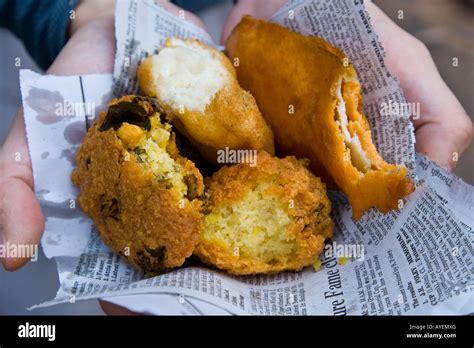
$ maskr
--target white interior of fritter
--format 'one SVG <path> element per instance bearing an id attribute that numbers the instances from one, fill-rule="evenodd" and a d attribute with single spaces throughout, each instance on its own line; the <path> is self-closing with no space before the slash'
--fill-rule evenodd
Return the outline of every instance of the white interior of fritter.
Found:
<path id="1" fill-rule="evenodd" d="M 344 101 L 342 93 L 342 85 L 343 79 L 341 78 L 338 82 L 336 89 L 336 94 L 338 101 L 336 108 L 336 119 L 343 134 L 346 147 L 350 150 L 351 160 L 352 165 L 360 171 L 364 173 L 371 167 L 371 162 L 364 150 L 357 134 L 351 135 L 348 129 L 348 117 L 347 117 L 345 101 Z"/>
<path id="2" fill-rule="evenodd" d="M 229 72 L 225 68 L 219 58 L 213 54 L 211 50 L 207 49 L 196 42 L 188 42 L 174 38 L 168 41 L 168 46 L 161 49 L 157 55 L 153 56 L 153 74 L 160 98 L 174 109 L 182 109 L 183 107 L 189 110 L 204 112 L 206 105 L 209 104 L 216 92 L 222 88 L 228 83 L 230 76 Z"/>
<path id="3" fill-rule="evenodd" d="M 209 214 L 205 216 L 202 239 L 212 241 L 218 245 L 224 245 L 231 251 L 238 251 L 238 256 L 244 258 L 257 258 L 264 262 L 276 261 L 288 257 L 294 252 L 295 240 L 288 235 L 288 227 L 292 221 L 286 210 L 285 203 L 265 193 L 270 188 L 277 184 L 273 182 L 262 182 L 239 201 L 229 204 L 224 204 L 215 209 Z"/>

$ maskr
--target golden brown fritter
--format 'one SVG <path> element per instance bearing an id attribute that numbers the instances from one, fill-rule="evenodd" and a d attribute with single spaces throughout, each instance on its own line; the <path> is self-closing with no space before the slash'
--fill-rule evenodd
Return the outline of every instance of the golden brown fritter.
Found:
<path id="1" fill-rule="evenodd" d="M 236 27 L 227 42 L 226 49 L 231 59 L 238 59 L 237 75 L 241 85 L 253 94 L 262 113 L 274 132 L 276 144 L 281 153 L 311 159 L 311 170 L 329 184 L 333 182 L 347 195 L 352 207 L 354 219 L 359 219 L 366 210 L 374 206 L 384 213 L 397 208 L 399 200 L 412 192 L 414 188 L 407 176 L 407 169 L 402 165 L 387 164 L 378 153 L 372 142 L 370 127 L 363 113 L 361 89 L 355 70 L 341 51 L 319 37 L 306 37 L 275 24 L 245 16 Z"/>
<path id="2" fill-rule="evenodd" d="M 330 202 L 327 197 L 325 187 L 306 167 L 292 156 L 280 160 L 263 151 L 258 153 L 256 166 L 241 164 L 221 168 L 207 183 L 208 204 L 204 221 L 204 229 L 194 253 L 204 262 L 237 275 L 264 273 L 271 273 L 288 270 L 298 271 L 304 267 L 313 264 L 323 249 L 325 240 L 332 235 L 333 225 L 330 215 Z"/>
<path id="3" fill-rule="evenodd" d="M 194 39 L 184 40 L 173 38 L 167 40 L 163 48 L 156 54 L 145 59 L 138 69 L 138 79 L 141 89 L 149 96 L 156 97 L 167 109 L 167 115 L 172 117 L 171 121 L 181 133 L 187 136 L 200 151 L 207 160 L 216 163 L 217 151 L 227 148 L 234 149 L 250 149 L 263 150 L 274 154 L 273 133 L 263 118 L 252 95 L 240 87 L 237 81 L 234 67 L 224 54 Z"/>
<path id="4" fill-rule="evenodd" d="M 102 113 L 90 129 L 76 156 L 77 168 L 72 175 L 72 180 L 80 189 L 78 200 L 84 212 L 91 217 L 105 243 L 148 275 L 154 275 L 166 269 L 180 266 L 192 254 L 202 228 L 201 202 L 200 197 L 203 193 L 203 178 L 193 163 L 180 155 L 175 144 L 175 136 L 170 125 L 164 121 L 163 110 L 152 98 L 127 96 L 111 102 L 107 113 Z"/>

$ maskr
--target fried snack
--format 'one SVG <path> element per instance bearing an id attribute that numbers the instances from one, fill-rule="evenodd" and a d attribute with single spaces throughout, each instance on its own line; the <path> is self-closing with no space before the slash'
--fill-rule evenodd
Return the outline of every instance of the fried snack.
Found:
<path id="1" fill-rule="evenodd" d="M 78 200 L 84 212 L 91 217 L 104 242 L 130 262 L 149 275 L 155 275 L 166 269 L 178 267 L 192 254 L 202 228 L 201 199 L 204 189 L 202 176 L 193 163 L 180 155 L 175 144 L 175 135 L 170 124 L 164 121 L 163 111 L 152 98 L 127 96 L 110 102 L 108 112 L 103 112 L 88 132 L 76 156 L 77 168 L 72 175 L 72 182 L 80 188 Z"/>
<path id="2" fill-rule="evenodd" d="M 280 160 L 262 151 L 258 153 L 257 165 L 253 167 L 247 164 L 240 164 L 219 169 L 207 184 L 207 210 L 204 219 L 204 229 L 197 247 L 195 253 L 202 261 L 236 275 L 244 275 L 262 273 L 272 273 L 288 270 L 298 271 L 304 267 L 313 264 L 323 249 L 325 240 L 332 235 L 333 225 L 330 215 L 330 202 L 326 195 L 325 185 L 317 178 L 300 162 L 293 155 Z"/>
<path id="3" fill-rule="evenodd" d="M 273 134 L 263 118 L 251 94 L 239 87 L 235 74 L 235 70 L 228 58 L 222 53 L 196 40 L 182 40 L 177 38 L 167 39 L 164 46 L 158 53 L 147 58 L 140 66 L 138 70 L 138 79 L 140 86 L 147 96 L 157 97 L 167 110 L 167 115 L 172 117 L 170 121 L 186 136 L 191 140 L 205 158 L 216 164 L 217 152 L 227 147 L 231 149 L 261 149 L 274 154 Z"/>
<path id="4" fill-rule="evenodd" d="M 226 49 L 231 59 L 238 59 L 237 75 L 242 86 L 253 94 L 262 113 L 274 132 L 276 145 L 282 154 L 289 154 L 310 159 L 313 172 L 329 183 L 334 182 L 347 195 L 352 206 L 353 218 L 360 219 L 363 212 L 374 206 L 384 213 L 397 208 L 399 200 L 413 191 L 414 187 L 407 177 L 407 171 L 404 166 L 387 164 L 378 153 L 372 142 L 370 127 L 363 113 L 361 87 L 355 70 L 341 51 L 319 37 L 306 37 L 275 24 L 245 16 L 236 27 L 227 42 Z"/>

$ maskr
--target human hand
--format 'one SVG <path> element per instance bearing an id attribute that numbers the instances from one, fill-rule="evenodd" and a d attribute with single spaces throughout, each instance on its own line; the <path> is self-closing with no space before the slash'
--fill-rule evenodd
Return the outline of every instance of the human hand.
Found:
<path id="1" fill-rule="evenodd" d="M 15 116 L 10 130 L 4 143 L 0 149 L 0 243 L 7 243 L 15 245 L 35 245 L 39 243 L 44 227 L 44 220 L 39 203 L 34 195 L 31 161 L 29 155 L 22 110 L 20 109 Z M 115 0 L 107 1 L 98 1 L 83 0 L 76 8 L 75 19 L 70 22 L 70 39 L 48 71 L 49 74 L 63 75 L 68 74 L 98 73 L 112 71 L 115 48 L 113 17 Z M 3 258 L 2 263 L 6 270 L 13 271 L 26 264 L 29 258 Z"/>
<path id="2" fill-rule="evenodd" d="M 375 5 L 367 0 L 366 7 L 371 17 L 371 22 L 387 54 L 385 60 L 388 69 L 398 78 L 408 103 L 420 103 L 420 116 L 413 120 L 415 128 L 416 144 L 416 151 L 423 154 L 440 165 L 450 170 L 456 166 L 458 158 L 471 142 L 473 134 L 472 122 L 457 99 L 440 76 L 429 52 L 424 44 L 398 26 Z M 249 14 L 256 18 L 265 19 L 269 17 L 285 4 L 285 0 L 262 1 L 240 0 L 227 19 L 222 36 L 223 43 L 244 14 Z"/>
<path id="3" fill-rule="evenodd" d="M 243 0 L 238 0 L 237 4 L 234 7 L 225 22 L 224 25 L 221 37 L 221 42 L 224 46 L 227 39 L 230 35 L 233 29 L 240 21 L 243 16 L 248 14 L 257 19 L 268 19 L 271 15 L 275 13 L 289 1 L 287 0 L 269 0 L 265 1 Z"/>
<path id="4" fill-rule="evenodd" d="M 39 203 L 34 194 L 32 169 L 29 155 L 22 110 L 20 108 L 13 121 L 12 126 L 3 145 L 0 149 L 0 243 L 35 245 L 39 243 L 44 227 L 44 220 Z M 46 73 L 57 75 L 69 75 L 113 72 L 115 50 L 114 19 L 115 5 L 115 0 L 82 0 L 76 8 L 75 18 L 70 23 L 69 33 L 70 39 Z M 27 263 L 28 258 L 5 258 L 1 260 L 6 270 L 13 271 Z M 167 10 L 178 16 L 180 9 L 164 0 L 156 0 Z M 185 13 L 185 18 L 202 27 L 202 22 L 192 14 Z"/>

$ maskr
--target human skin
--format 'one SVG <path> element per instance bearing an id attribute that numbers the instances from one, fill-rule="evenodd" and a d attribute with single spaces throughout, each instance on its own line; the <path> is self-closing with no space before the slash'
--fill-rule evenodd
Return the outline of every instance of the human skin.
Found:
<path id="1" fill-rule="evenodd" d="M 439 74 L 428 50 L 421 42 L 403 30 L 394 23 L 377 7 L 369 2 L 365 3 L 371 17 L 371 21 L 387 53 L 386 62 L 389 69 L 399 80 L 408 102 L 419 102 L 421 106 L 421 118 L 413 120 L 416 130 L 416 150 L 448 169 L 454 168 L 457 163 L 455 153 L 459 156 L 470 144 L 473 134 L 472 122 L 457 99 L 444 82 Z M 21 110 L 16 115 L 6 140 L 0 150 L 0 243 L 8 242 L 12 244 L 38 244 L 44 228 L 44 220 L 40 206 L 34 194 L 31 164 L 26 139 L 23 116 Z M 71 21 L 70 30 L 70 39 L 46 73 L 57 75 L 69 75 L 112 72 L 115 52 L 114 21 L 114 0 L 101 1 L 83 0 L 76 10 L 76 19 Z M 283 0 L 262 1 L 240 0 L 231 13 L 224 27 L 222 38 L 223 43 L 244 13 L 262 19 L 267 18 L 287 2 Z M 13 271 L 25 264 L 29 259 L 9 258 L 1 260 L 6 270 Z M 110 314 L 124 314 L 130 312 L 109 303 L 102 303 L 104 311 Z M 163 0 L 156 0 L 168 10 L 177 15 L 181 9 Z M 203 23 L 192 14 L 185 12 L 185 18 L 202 27 Z"/>
<path id="2" fill-rule="evenodd" d="M 44 228 L 44 220 L 39 203 L 35 196 L 31 162 L 27 143 L 22 108 L 15 116 L 5 142 L 0 148 L 0 243 L 21 244 L 39 244 Z M 115 43 L 114 21 L 115 0 L 82 0 L 76 8 L 75 19 L 70 21 L 69 34 L 69 40 L 46 73 L 53 75 L 71 75 L 101 73 L 112 73 L 116 48 Z M 164 0 L 154 0 L 170 12 L 176 15 L 184 15 L 184 19 L 189 21 L 205 29 L 204 25 L 199 18 Z M 3 258 L 1 261 L 5 270 L 14 271 L 21 267 L 30 260 L 26 258 Z M 109 314 L 134 314 L 127 310 L 107 302 L 99 301 L 104 311 Z"/>
<path id="3" fill-rule="evenodd" d="M 0 149 L 0 243 L 19 244 L 39 244 L 44 228 L 44 220 L 39 203 L 35 196 L 31 162 L 27 144 L 22 110 L 20 109 L 15 116 L 10 130 L 4 143 Z M 115 50 L 114 15 L 115 9 L 115 0 L 98 1 L 94 0 L 82 0 L 76 9 L 75 19 L 70 21 L 69 40 L 47 72 L 52 75 L 72 75 L 98 73 L 111 73 L 113 69 Z M 4 269 L 14 271 L 28 262 L 28 258 L 1 258 Z M 165 8 L 176 15 L 180 14 L 181 9 L 163 0 L 156 0 Z M 204 28 L 203 23 L 194 15 L 184 12 L 186 19 Z"/>

